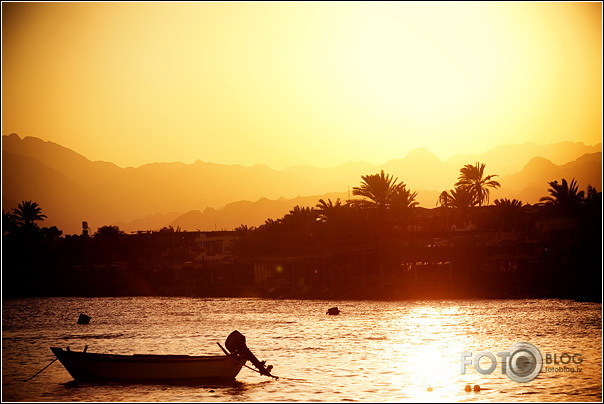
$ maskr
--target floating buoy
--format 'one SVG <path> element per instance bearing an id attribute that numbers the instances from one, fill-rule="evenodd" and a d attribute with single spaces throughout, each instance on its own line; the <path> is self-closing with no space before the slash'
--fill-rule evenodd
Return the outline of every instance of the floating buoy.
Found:
<path id="1" fill-rule="evenodd" d="M 82 313 L 79 316 L 77 323 L 80 324 L 87 324 L 89 323 L 91 318 L 88 316 Z"/>
<path id="2" fill-rule="evenodd" d="M 331 307 L 333 308 L 329 308 L 326 314 L 331 315 L 338 315 L 340 313 L 340 309 L 339 311 L 338 307 Z"/>
<path id="3" fill-rule="evenodd" d="M 468 392 L 472 391 L 472 389 L 471 384 L 470 386 L 469 384 L 465 386 L 465 391 Z"/>
<path id="4" fill-rule="evenodd" d="M 428 392 L 432 392 L 433 390 L 433 388 L 432 387 L 428 387 L 427 390 Z"/>
<path id="5" fill-rule="evenodd" d="M 479 385 L 474 385 L 473 390 L 476 391 L 480 391 L 481 389 Z"/>

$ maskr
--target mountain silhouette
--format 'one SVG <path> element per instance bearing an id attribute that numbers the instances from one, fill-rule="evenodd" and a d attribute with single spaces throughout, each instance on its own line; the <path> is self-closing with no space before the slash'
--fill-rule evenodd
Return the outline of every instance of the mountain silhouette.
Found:
<path id="1" fill-rule="evenodd" d="M 587 153 L 596 153 L 602 151 L 602 143 L 592 146 L 588 146 L 581 142 L 575 143 L 567 141 L 545 145 L 541 145 L 531 142 L 523 144 L 511 145 L 501 145 L 480 154 L 458 154 L 447 159 L 445 162 L 448 166 L 455 167 L 460 167 L 466 164 L 478 161 L 487 163 L 488 170 L 501 176 L 514 174 L 523 169 L 532 158 L 539 157 L 549 160 L 554 164 L 561 165 L 578 158 Z"/>
<path id="2" fill-rule="evenodd" d="M 602 176 L 602 152 L 596 153 L 587 153 L 574 161 L 561 165 L 556 165 L 550 161 L 541 157 L 536 157 L 530 160 L 528 164 L 519 172 L 515 174 L 501 177 L 500 181 L 502 188 L 496 192 L 505 193 L 525 203 L 538 203 L 540 197 L 548 195 L 543 193 L 543 187 L 549 188 L 547 182 L 554 180 L 560 181 L 563 177 L 569 181 L 573 178 L 577 179 L 580 190 L 585 190 L 589 184 L 596 187 L 601 192 Z"/>
<path id="3" fill-rule="evenodd" d="M 378 173 L 382 169 L 406 183 L 409 188 L 418 192 L 417 200 L 423 208 L 433 208 L 441 190 L 452 188 L 462 166 L 477 161 L 485 162 L 488 174 L 498 174 L 502 188 L 492 193 L 491 201 L 498 197 L 520 197 L 523 202 L 536 203 L 539 197 L 547 195 L 547 181 L 576 177 L 582 190 L 590 183 L 601 191 L 601 144 L 587 147 L 581 143 L 565 143 L 544 146 L 535 144 L 503 146 L 478 155 L 466 155 L 462 164 L 453 159 L 443 162 L 425 148 L 412 150 L 406 156 L 378 165 L 365 162 L 351 162 L 328 168 L 296 166 L 277 171 L 261 163 L 250 167 L 218 164 L 200 161 L 188 165 L 180 162 L 147 164 L 137 167 L 122 168 L 110 162 L 93 161 L 63 146 L 32 137 L 20 138 L 16 133 L 2 137 L 3 191 L 3 210 L 10 210 L 23 200 L 36 200 L 48 217 L 43 223 L 44 227 L 55 225 L 66 234 L 80 234 L 82 221 L 87 221 L 94 232 L 100 226 L 118 224 L 123 231 L 151 230 L 172 224 L 187 230 L 231 229 L 242 224 L 259 225 L 267 219 L 281 217 L 297 204 L 303 206 L 315 206 L 319 198 L 346 199 L 354 186 L 359 186 L 361 175 Z M 560 164 L 547 160 L 547 156 L 558 156 L 564 147 L 570 151 L 568 159 Z M 519 165 L 519 169 L 508 174 L 509 169 L 498 171 L 496 167 Z M 517 163 L 530 154 L 524 148 L 540 153 L 526 158 L 523 164 Z M 512 153 L 513 159 L 502 151 Z"/>
<path id="4" fill-rule="evenodd" d="M 202 212 L 199 210 L 192 210 L 178 217 L 170 223 L 174 228 L 178 227 L 189 230 L 203 229 L 210 230 L 231 230 L 243 224 L 249 225 L 248 227 L 261 225 L 269 218 L 276 219 L 285 215 L 296 205 L 314 207 L 321 198 L 334 201 L 339 197 L 343 202 L 346 197 L 346 193 L 332 193 L 324 195 L 317 195 L 301 197 L 297 197 L 292 199 L 280 198 L 275 200 L 271 200 L 267 198 L 262 198 L 254 202 L 246 201 L 240 201 L 228 204 L 221 209 L 207 208 Z"/>
<path id="5" fill-rule="evenodd" d="M 23 156 L 3 150 L 2 159 L 2 180 L 3 210 L 8 211 L 24 200 L 36 201 L 43 209 L 43 213 L 49 217 L 44 221 L 44 226 L 70 227 L 81 228 L 81 222 L 85 216 L 84 206 L 91 200 L 92 195 L 88 195 L 87 191 L 58 171 L 33 158 Z"/>
<path id="6" fill-rule="evenodd" d="M 434 154 L 423 147 L 411 150 L 405 157 L 388 161 L 380 168 L 404 181 L 410 189 L 415 189 L 442 190 L 448 187 L 452 187 L 451 184 L 455 182 L 461 166 L 457 167 L 451 167 L 444 163 Z"/>

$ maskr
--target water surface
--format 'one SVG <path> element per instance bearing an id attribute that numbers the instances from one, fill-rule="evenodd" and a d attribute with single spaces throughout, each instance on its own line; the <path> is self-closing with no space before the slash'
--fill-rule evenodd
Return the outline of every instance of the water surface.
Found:
<path id="1" fill-rule="evenodd" d="M 2 309 L 2 401 L 143 401 L 147 402 L 278 401 L 546 401 L 602 401 L 602 331 L 601 304 L 558 300 L 500 300 L 408 301 L 404 302 L 281 300 L 230 298 L 223 299 L 129 297 L 125 298 L 40 298 L 5 300 Z M 216 342 L 222 343 L 232 330 L 240 330 L 247 338 L 247 345 L 258 358 L 274 365 L 273 373 L 281 378 L 276 382 L 244 368 L 234 383 L 223 385 L 76 383 L 58 361 L 32 380 L 24 382 L 54 359 L 48 347 L 55 346 L 81 350 L 87 345 L 89 352 L 129 354 L 142 353 L 205 355 L 222 353 Z M 532 343 L 543 353 L 580 353 L 582 357 L 581 372 L 549 373 L 544 371 L 530 383 L 517 383 L 501 372 L 499 365 L 493 373 L 482 376 L 471 366 L 461 375 L 460 352 L 488 351 L 497 354 L 519 341 Z M 80 312 L 92 317 L 89 325 L 76 324 Z M 337 316 L 326 316 L 327 308 L 337 305 L 342 313 Z M 482 386 L 481 392 L 464 392 L 465 384 Z"/>

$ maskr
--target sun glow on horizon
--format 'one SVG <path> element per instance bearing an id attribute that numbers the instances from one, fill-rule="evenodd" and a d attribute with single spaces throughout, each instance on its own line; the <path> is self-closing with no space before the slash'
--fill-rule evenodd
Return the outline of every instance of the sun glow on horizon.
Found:
<path id="1" fill-rule="evenodd" d="M 601 3 L 466 3 L 379 2 L 365 3 L 100 3 L 3 3 L 3 136 L 13 132 L 53 141 L 95 160 L 107 160 L 124 167 L 159 162 L 204 160 L 213 163 L 252 165 L 260 163 L 276 169 L 302 164 L 328 168 L 349 161 L 385 162 L 424 146 L 443 160 L 457 153 L 478 153 L 501 144 L 535 142 L 545 144 L 565 140 L 595 144 L 601 141 L 602 78 L 601 59 Z"/>

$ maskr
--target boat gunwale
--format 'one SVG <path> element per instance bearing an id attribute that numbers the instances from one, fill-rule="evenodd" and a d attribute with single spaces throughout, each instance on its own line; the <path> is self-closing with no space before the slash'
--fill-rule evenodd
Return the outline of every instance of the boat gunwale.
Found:
<path id="1" fill-rule="evenodd" d="M 72 351 L 64 350 L 63 348 L 51 347 L 51 351 L 57 356 L 69 360 L 73 359 L 78 360 L 100 361 L 123 362 L 169 362 L 224 361 L 229 358 L 237 362 L 241 362 L 245 363 L 244 359 L 233 355 L 181 355 L 159 354 L 133 354 L 129 355 L 121 354 L 99 353 Z"/>

